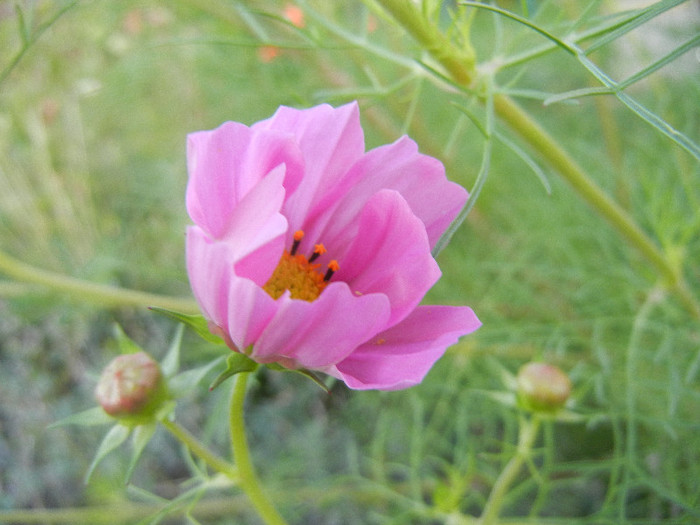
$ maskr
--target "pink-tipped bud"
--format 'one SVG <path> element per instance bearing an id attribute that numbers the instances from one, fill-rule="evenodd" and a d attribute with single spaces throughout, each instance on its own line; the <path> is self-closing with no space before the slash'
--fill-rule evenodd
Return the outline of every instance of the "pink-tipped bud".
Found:
<path id="1" fill-rule="evenodd" d="M 524 407 L 532 411 L 545 412 L 553 412 L 563 407 L 571 393 L 571 382 L 568 376 L 558 367 L 544 363 L 533 362 L 523 365 L 520 369 L 517 376 L 518 396 Z"/>
<path id="2" fill-rule="evenodd" d="M 95 393 L 97 400 L 107 414 L 117 418 L 140 418 L 152 416 L 164 397 L 164 385 L 158 363 L 144 352 L 119 355 L 109 363 L 102 373 L 96 388 Z"/>

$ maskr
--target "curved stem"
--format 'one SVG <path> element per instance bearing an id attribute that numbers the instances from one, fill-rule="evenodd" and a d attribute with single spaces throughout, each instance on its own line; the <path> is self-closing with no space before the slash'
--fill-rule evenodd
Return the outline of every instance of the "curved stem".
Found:
<path id="1" fill-rule="evenodd" d="M 519 472 L 523 464 L 529 456 L 539 431 L 540 419 L 534 414 L 530 421 L 521 416 L 520 423 L 518 445 L 515 455 L 508 462 L 493 486 L 492 490 L 482 512 L 479 522 L 480 525 L 490 525 L 497 522 L 500 511 L 504 503 L 504 499 L 508 491 Z"/>
<path id="2" fill-rule="evenodd" d="M 189 450 L 200 458 L 210 467 L 216 471 L 224 474 L 235 482 L 240 482 L 239 472 L 234 465 L 213 453 L 209 449 L 187 430 L 175 422 L 165 419 L 160 422 L 171 434 L 186 446 Z"/>
<path id="3" fill-rule="evenodd" d="M 661 250 L 634 221 L 627 212 L 616 203 L 593 181 L 567 152 L 557 143 L 555 139 L 512 100 L 508 96 L 499 95 L 494 98 L 494 107 L 496 114 L 509 124 L 514 130 L 545 158 L 588 204 L 613 226 L 623 238 L 640 252 L 662 277 L 666 285 L 677 293 L 687 309 L 700 319 L 700 306 L 689 290 L 680 269 L 671 262 Z"/>
<path id="4" fill-rule="evenodd" d="M 464 86 L 469 86 L 473 82 L 475 75 L 475 53 L 469 42 L 463 42 L 462 49 L 458 50 L 450 42 L 438 27 L 425 18 L 416 3 L 411 0 L 379 0 L 379 4 L 397 20 L 409 33 L 419 43 L 439 62 L 456 82 Z"/>
<path id="5" fill-rule="evenodd" d="M 179 298 L 148 293 L 89 282 L 54 272 L 43 270 L 21 262 L 0 251 L 0 271 L 19 281 L 42 285 L 80 301 L 87 301 L 111 307 L 120 306 L 156 306 L 184 313 L 198 313 L 199 309 L 195 301 L 185 298 Z"/>
<path id="6" fill-rule="evenodd" d="M 628 243 L 639 251 L 663 278 L 666 286 L 674 291 L 691 314 L 700 320 L 700 304 L 688 287 L 679 264 L 675 264 L 637 224 L 625 210 L 606 195 L 590 176 L 584 171 L 559 143 L 509 97 L 497 94 L 493 99 L 494 112 L 515 131 L 554 168 L 595 211 L 609 222 Z M 480 82 L 476 75 L 474 54 L 460 55 L 455 49 L 455 45 L 441 33 L 437 27 L 425 18 L 415 5 L 408 0 L 375 0 L 418 42 L 441 64 L 456 83 L 471 89 Z"/>
<path id="7" fill-rule="evenodd" d="M 247 382 L 250 372 L 242 372 L 235 376 L 230 408 L 229 417 L 233 457 L 239 473 L 239 484 L 253 504 L 262 519 L 269 525 L 286 525 L 285 521 L 265 494 L 254 468 L 251 458 L 247 440 L 245 433 L 244 406 Z"/>

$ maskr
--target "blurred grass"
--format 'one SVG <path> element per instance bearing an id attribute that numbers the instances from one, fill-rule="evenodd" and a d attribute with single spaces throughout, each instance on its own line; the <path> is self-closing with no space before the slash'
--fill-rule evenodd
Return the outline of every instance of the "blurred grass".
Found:
<path id="1" fill-rule="evenodd" d="M 351 392 L 337 385 L 330 396 L 285 374 L 259 376 L 249 411 L 251 440 L 262 476 L 294 523 L 430 523 L 430 506 L 455 499 L 463 512 L 477 514 L 515 442 L 517 414 L 483 393 L 503 389 L 500 368 L 512 371 L 529 359 L 548 359 L 570 372 L 575 385 L 575 406 L 587 423 L 548 426 L 536 452 L 537 475 L 521 475 L 505 511 L 541 524 L 542 516 L 568 523 L 694 523 L 700 504 L 700 327 L 671 297 L 657 297 L 655 278 L 646 265 L 552 173 L 546 173 L 550 194 L 510 148 L 496 142 L 490 176 L 473 212 L 439 259 L 444 275 L 427 300 L 471 305 L 485 324 L 478 333 L 452 348 L 419 388 L 397 393 Z M 300 106 L 360 98 L 368 148 L 410 133 L 424 151 L 444 160 L 450 178 L 470 188 L 478 171 L 484 137 L 452 103 L 469 104 L 463 97 L 402 66 L 416 48 L 375 11 L 357 2 L 312 2 L 306 29 L 293 28 L 281 15 L 285 3 L 272 1 L 222 4 L 184 0 L 175 2 L 76 2 L 23 52 L 20 21 L 31 37 L 68 4 L 49 1 L 0 3 L 0 72 L 22 54 L 0 85 L 0 240 L 3 250 L 27 263 L 93 281 L 181 297 L 189 293 L 184 261 L 185 134 L 230 120 L 250 123 L 271 115 L 280 103 Z M 45 425 L 90 406 L 95 373 L 114 355 L 110 324 L 118 320 L 130 336 L 160 357 L 174 329 L 170 322 L 138 309 L 100 310 L 10 282 L 1 282 L 0 295 L 0 509 L 63 507 L 123 502 L 127 497 L 122 481 L 127 461 L 115 455 L 99 468 L 88 488 L 80 482 L 100 438 L 99 431 L 47 430 Z M 609 98 L 585 98 L 575 105 L 522 101 L 665 250 L 682 260 L 696 297 L 700 288 L 700 168 L 692 158 Z M 631 88 L 636 99 L 692 138 L 698 139 L 698 63 L 685 56 Z M 498 75 L 501 86 L 550 94 L 594 85 L 570 57 L 555 52 Z M 160 434 L 136 474 L 135 483 L 170 499 L 183 491 L 188 472 L 176 445 Z M 533 34 L 480 12 L 472 29 L 480 58 L 508 56 L 542 43 Z M 177 415 L 225 451 L 225 399 L 205 389 Z M 597 50 L 595 61 L 610 74 L 651 63 L 663 50 L 644 47 L 637 33 Z M 531 18 L 561 35 L 584 10 L 583 2 L 528 2 Z M 687 20 L 669 28 L 662 16 L 637 30 L 681 43 L 698 28 L 698 14 L 691 1 L 667 13 Z M 335 37 L 324 19 L 389 52 L 388 61 Z M 188 337 L 182 358 L 193 365 L 212 355 L 210 349 Z M 261 44 L 285 44 L 272 60 L 261 53 Z M 244 510 L 236 510 L 237 523 L 256 523 Z M 581 24 L 596 24 L 599 11 L 591 11 Z M 520 10 L 521 2 L 502 2 L 503 7 Z"/>

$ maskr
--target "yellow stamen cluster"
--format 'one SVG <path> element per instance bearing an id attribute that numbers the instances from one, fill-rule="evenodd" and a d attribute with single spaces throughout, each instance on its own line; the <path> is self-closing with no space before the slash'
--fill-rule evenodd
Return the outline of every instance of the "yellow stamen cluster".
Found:
<path id="1" fill-rule="evenodd" d="M 323 274 L 318 271 L 320 264 L 311 264 L 304 255 L 297 254 L 293 255 L 285 251 L 272 275 L 263 288 L 269 295 L 275 299 L 279 298 L 288 289 L 293 299 L 302 299 L 310 302 L 316 299 L 328 284 Z"/>
<path id="2" fill-rule="evenodd" d="M 304 300 L 310 302 L 316 299 L 326 286 L 333 275 L 340 268 L 336 260 L 331 260 L 325 274 L 319 273 L 320 264 L 313 264 L 315 260 L 327 251 L 323 244 L 316 244 L 312 254 L 308 259 L 303 255 L 296 254 L 305 233 L 301 230 L 294 232 L 292 248 L 284 252 L 272 275 L 263 288 L 273 299 L 278 299 L 285 291 L 289 290 L 291 298 Z"/>

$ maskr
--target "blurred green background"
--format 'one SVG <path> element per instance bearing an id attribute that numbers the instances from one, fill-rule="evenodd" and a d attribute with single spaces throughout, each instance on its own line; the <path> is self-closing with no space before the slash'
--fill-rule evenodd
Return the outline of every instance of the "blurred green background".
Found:
<path id="1" fill-rule="evenodd" d="M 485 392 L 504 390 L 503 374 L 534 358 L 550 361 L 569 373 L 575 386 L 571 409 L 584 417 L 576 424 L 547 424 L 535 456 L 536 470 L 524 471 L 510 493 L 505 513 L 530 523 L 698 523 L 700 515 L 700 325 L 673 296 L 657 292 L 658 279 L 644 261 L 544 165 L 545 185 L 508 144 L 519 140 L 502 127 L 507 142 L 496 140 L 489 177 L 473 211 L 439 259 L 444 274 L 426 301 L 473 306 L 484 326 L 447 352 L 420 387 L 396 393 L 354 392 L 335 384 L 330 396 L 294 375 L 261 373 L 248 401 L 249 438 L 262 479 L 291 523 L 433 523 L 424 510 L 457 503 L 462 512 L 478 514 L 498 473 L 514 450 L 518 413 Z M 305 27 L 295 27 L 284 14 L 288 2 L 124 1 L 0 1 L 0 250 L 26 264 L 90 281 L 178 297 L 190 296 L 184 261 L 186 134 L 231 120 L 250 124 L 271 115 L 280 104 L 301 107 L 359 99 L 368 149 L 409 134 L 425 153 L 441 158 L 451 179 L 471 189 L 479 170 L 485 137 L 455 104 L 483 113 L 466 95 L 432 78 L 411 60 L 426 56 L 370 3 L 305 1 Z M 176 325 L 138 307 L 108 308 L 3 276 L 0 282 L 0 509 L 41 509 L 153 503 L 155 496 L 172 499 L 187 488 L 188 466 L 178 445 L 162 432 L 150 444 L 129 488 L 123 485 L 128 456 L 116 452 L 100 466 L 87 487 L 81 482 L 102 435 L 100 428 L 46 427 L 93 404 L 92 391 L 99 371 L 117 352 L 111 331 L 115 322 L 156 358 L 164 355 Z M 610 97 L 584 97 L 575 104 L 541 104 L 546 95 L 597 85 L 571 56 L 555 51 L 499 73 L 498 85 L 524 96 L 520 101 L 671 256 L 681 263 L 696 298 L 700 287 L 700 170 L 697 161 Z M 617 81 L 641 69 L 699 32 L 700 8 L 687 1 L 595 52 L 594 60 Z M 700 70 L 697 47 L 628 90 L 642 104 L 697 142 L 700 130 Z M 650 2 L 497 2 L 557 34 L 606 22 L 612 13 Z M 472 23 L 472 38 L 482 64 L 542 45 L 542 37 L 524 27 L 480 11 Z M 176 411 L 182 424 L 226 451 L 226 392 L 208 392 L 206 384 Z M 236 490 L 211 490 L 194 513 L 202 523 L 258 523 Z M 188 335 L 182 348 L 186 367 L 201 364 L 221 352 Z M 375 48 L 389 51 L 391 61 L 370 52 Z M 117 515 L 103 514 L 106 523 L 119 523 Z M 170 523 L 187 522 L 175 512 Z"/>

